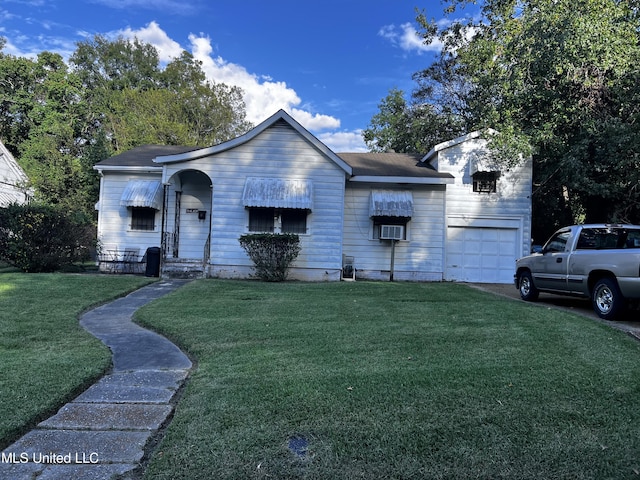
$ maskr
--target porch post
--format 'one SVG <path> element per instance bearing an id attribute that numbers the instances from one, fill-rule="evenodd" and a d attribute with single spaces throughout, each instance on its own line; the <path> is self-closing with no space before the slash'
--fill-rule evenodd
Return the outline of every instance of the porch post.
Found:
<path id="1" fill-rule="evenodd" d="M 163 193 L 161 229 L 161 244 L 160 267 L 160 272 L 162 272 L 163 263 L 166 257 L 166 240 L 165 236 L 166 224 L 166 212 L 168 204 L 168 199 L 167 190 L 170 184 L 164 182 L 163 187 Z"/>

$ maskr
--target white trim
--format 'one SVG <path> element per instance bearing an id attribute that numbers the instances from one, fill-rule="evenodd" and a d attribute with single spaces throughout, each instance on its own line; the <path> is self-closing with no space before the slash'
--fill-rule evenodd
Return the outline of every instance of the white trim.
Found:
<path id="1" fill-rule="evenodd" d="M 440 177 L 400 177 L 378 176 L 354 176 L 348 179 L 349 182 L 375 183 L 400 184 L 412 184 L 435 185 L 441 185 L 452 184 L 456 181 L 453 176 L 444 178 Z"/>
<path id="2" fill-rule="evenodd" d="M 163 173 L 163 167 L 136 166 L 119 166 L 107 165 L 103 166 L 97 165 L 92 167 L 101 174 L 105 171 L 110 172 L 135 173 Z"/>

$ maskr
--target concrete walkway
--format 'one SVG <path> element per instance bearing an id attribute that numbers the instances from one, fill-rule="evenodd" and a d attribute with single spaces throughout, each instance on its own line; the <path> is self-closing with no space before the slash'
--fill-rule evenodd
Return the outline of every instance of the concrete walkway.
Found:
<path id="1" fill-rule="evenodd" d="M 133 313 L 142 306 L 173 291 L 186 283 L 183 279 L 157 282 L 142 288 L 125 297 L 85 313 L 80 320 L 81 325 L 110 348 L 113 355 L 113 370 L 71 402 L 61 408 L 56 415 L 44 421 L 1 453 L 0 478 L 4 480 L 32 480 L 108 479 L 131 472 L 139 466 L 144 454 L 145 446 L 157 430 L 161 427 L 173 410 L 172 398 L 185 379 L 192 365 L 188 357 L 164 337 L 135 325 L 131 320 Z"/>

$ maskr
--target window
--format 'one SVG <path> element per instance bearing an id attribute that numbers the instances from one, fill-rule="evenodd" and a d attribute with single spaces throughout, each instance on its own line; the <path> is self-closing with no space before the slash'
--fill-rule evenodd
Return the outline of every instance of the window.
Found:
<path id="1" fill-rule="evenodd" d="M 479 171 L 473 174 L 473 191 L 480 193 L 495 193 L 497 186 L 497 179 L 499 175 L 499 172 L 493 171 Z"/>
<path id="2" fill-rule="evenodd" d="M 146 207 L 131 207 L 131 230 L 148 231 L 155 231 L 155 220 L 156 210 L 152 208 Z"/>
<path id="3" fill-rule="evenodd" d="M 382 225 L 398 225 L 405 226 L 403 234 L 403 240 L 407 240 L 407 230 L 406 226 L 411 218 L 407 217 L 389 217 L 378 216 L 372 217 L 373 223 L 373 239 L 380 239 L 381 233 Z"/>
<path id="4" fill-rule="evenodd" d="M 576 248 L 580 250 L 593 249 L 608 249 L 631 248 L 640 248 L 640 230 L 629 230 L 622 228 L 614 228 L 606 227 L 604 228 L 583 228 L 580 234 Z"/>
<path id="5" fill-rule="evenodd" d="M 269 232 L 282 233 L 307 234 L 307 219 L 308 211 L 304 209 L 286 209 L 264 208 L 249 208 L 249 225 L 248 230 L 251 232 Z"/>
<path id="6" fill-rule="evenodd" d="M 307 234 L 307 211 L 299 209 L 281 210 L 281 229 L 282 233 Z"/>
<path id="7" fill-rule="evenodd" d="M 248 230 L 251 232 L 274 232 L 274 220 L 275 212 L 273 208 L 249 208 L 249 226 Z"/>
<path id="8" fill-rule="evenodd" d="M 550 239 L 545 246 L 543 250 L 546 252 L 564 252 L 566 248 L 566 244 L 570 236 L 570 231 L 560 232 Z"/>

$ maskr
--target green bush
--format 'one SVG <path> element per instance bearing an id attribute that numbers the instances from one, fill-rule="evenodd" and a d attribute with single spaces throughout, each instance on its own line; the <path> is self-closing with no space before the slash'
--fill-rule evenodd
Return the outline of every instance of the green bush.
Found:
<path id="1" fill-rule="evenodd" d="M 26 272 L 52 272 L 63 266 L 79 261 L 87 260 L 93 240 L 93 225 L 84 217 L 74 215 L 60 208 L 44 205 L 24 205 L 12 204 L 5 208 L 0 208 L 0 258 Z"/>
<path id="2" fill-rule="evenodd" d="M 256 274 L 260 279 L 271 282 L 284 281 L 287 276 L 287 271 L 290 265 L 296 258 L 300 250 L 300 245 L 299 236 L 295 234 L 273 234 L 265 233 L 263 234 L 252 234 L 242 235 L 239 239 L 240 244 L 247 253 L 250 259 L 254 262 Z"/>

